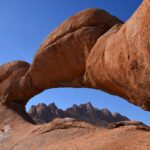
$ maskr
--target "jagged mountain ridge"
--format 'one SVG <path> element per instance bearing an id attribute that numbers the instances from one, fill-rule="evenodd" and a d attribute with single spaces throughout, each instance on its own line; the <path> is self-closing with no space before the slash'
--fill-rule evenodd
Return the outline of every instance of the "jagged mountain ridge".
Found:
<path id="1" fill-rule="evenodd" d="M 39 103 L 38 105 L 32 105 L 28 113 L 34 121 L 36 124 L 40 124 L 47 123 L 57 118 L 74 118 L 78 120 L 84 121 L 92 124 L 102 126 L 106 126 L 110 123 L 118 122 L 121 121 L 125 121 L 129 120 L 128 118 L 118 113 L 113 113 L 113 114 L 107 109 L 100 109 L 93 107 L 93 105 L 89 102 L 85 104 L 76 105 L 75 103 L 72 107 L 66 109 L 66 110 L 59 109 L 55 104 L 56 103 L 52 103 L 47 106 L 47 105 L 43 103 Z"/>

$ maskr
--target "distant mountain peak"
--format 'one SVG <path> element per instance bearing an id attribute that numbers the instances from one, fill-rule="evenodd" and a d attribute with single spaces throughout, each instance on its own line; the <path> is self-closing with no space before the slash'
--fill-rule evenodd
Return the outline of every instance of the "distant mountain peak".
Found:
<path id="1" fill-rule="evenodd" d="M 92 103 L 91 102 L 87 102 L 85 105 L 92 107 L 93 107 Z"/>
<path id="2" fill-rule="evenodd" d="M 40 109 L 45 108 L 48 106 L 44 103 L 39 103 L 36 108 L 42 108 Z"/>
<path id="3" fill-rule="evenodd" d="M 101 109 L 102 112 L 111 113 L 109 109 L 105 108 Z"/>
<path id="4" fill-rule="evenodd" d="M 100 109 L 93 107 L 92 103 L 91 102 L 87 102 L 89 103 L 79 105 L 73 104 L 73 106 L 64 110 L 58 108 L 55 104 L 56 103 L 52 103 L 47 106 L 47 105 L 43 103 L 39 103 L 39 104 L 35 106 L 36 105 L 31 106 L 29 113 L 29 114 L 34 121 L 38 124 L 45 123 L 49 122 L 56 118 L 72 118 L 87 122 L 92 124 L 102 126 L 106 126 L 110 123 L 114 123 L 120 121 L 125 121 L 129 120 L 128 118 L 118 113 L 113 113 L 113 114 L 106 108 L 100 110 Z"/>
<path id="5" fill-rule="evenodd" d="M 77 108 L 79 106 L 77 104 L 73 104 L 72 107 L 73 108 Z"/>
<path id="6" fill-rule="evenodd" d="M 52 104 L 51 102 L 48 106 L 49 108 L 58 109 L 54 102 Z"/>
<path id="7" fill-rule="evenodd" d="M 85 104 L 87 107 L 88 108 L 94 108 L 91 102 L 89 102 Z"/>

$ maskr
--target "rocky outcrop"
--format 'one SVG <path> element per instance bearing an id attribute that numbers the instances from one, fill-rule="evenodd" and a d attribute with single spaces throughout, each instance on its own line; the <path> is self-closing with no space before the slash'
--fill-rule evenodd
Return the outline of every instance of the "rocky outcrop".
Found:
<path id="1" fill-rule="evenodd" d="M 148 25 L 150 22 L 150 16 L 148 15 L 150 10 L 150 0 L 144 0 L 142 4 L 129 20 L 123 25 L 115 26 L 98 39 L 98 40 L 91 51 L 87 60 L 86 69 L 86 77 L 92 85 L 92 87 L 98 88 L 113 94 L 116 94 L 123 97 L 128 100 L 132 103 L 138 105 L 147 110 L 150 110 L 150 80 L 149 75 L 150 77 L 150 61 L 149 63 L 150 57 L 150 26 Z"/>
<path id="2" fill-rule="evenodd" d="M 47 123 L 57 118 L 65 118 L 65 116 L 66 116 L 64 111 L 60 109 L 58 109 L 56 105 L 53 103 L 52 103 L 47 106 L 47 105 L 43 103 L 39 103 L 36 107 L 35 105 L 31 106 L 31 107 L 28 113 L 37 125 L 38 124 Z"/>
<path id="3" fill-rule="evenodd" d="M 127 126 L 135 126 L 135 128 L 141 129 L 146 131 L 150 131 L 150 127 L 141 122 L 137 121 L 121 121 L 114 123 L 110 123 L 108 126 L 109 129 L 120 128 L 118 127 Z"/>
<path id="4" fill-rule="evenodd" d="M 57 118 L 72 118 L 89 123 L 95 125 L 106 127 L 111 123 L 122 121 L 125 121 L 130 120 L 126 117 L 121 115 L 122 114 L 116 113 L 112 114 L 108 109 L 104 109 L 100 110 L 92 106 L 92 105 L 90 102 L 86 104 L 76 105 L 75 104 L 71 107 L 66 109 L 67 110 L 62 110 L 58 108 L 57 107 L 54 103 L 49 104 L 48 106 L 43 103 L 41 103 L 36 106 L 31 106 L 31 107 L 28 114 L 29 114 L 36 124 L 48 123 L 49 122 Z"/>
<path id="5" fill-rule="evenodd" d="M 39 149 L 40 150 L 48 150 L 46 149 L 54 150 L 58 149 L 67 150 L 78 150 L 76 149 L 85 150 L 94 150 L 92 149 L 98 150 L 102 149 L 109 150 L 135 150 L 133 149 L 140 150 L 144 150 L 149 149 L 149 145 L 150 139 L 149 141 L 150 133 L 148 127 L 143 126 L 129 125 L 117 127 L 110 129 L 102 128 L 94 126 L 84 122 L 74 120 L 74 119 L 67 118 L 65 119 L 56 119 L 50 123 L 42 125 L 32 125 L 18 124 L 18 128 L 14 128 L 14 125 L 12 126 L 7 125 L 0 133 L 0 150 L 25 150 L 30 149 L 35 150 Z"/>
<path id="6" fill-rule="evenodd" d="M 78 87 L 87 86 L 83 82 L 83 77 L 85 72 L 86 62 L 88 56 L 91 50 L 99 37 L 116 24 L 122 23 L 120 20 L 112 16 L 106 12 L 102 10 L 96 9 L 88 9 L 84 11 L 79 13 L 72 17 L 67 20 L 51 33 L 42 44 L 38 50 L 31 65 L 29 72 L 31 76 L 34 86 L 40 86 L 41 88 L 45 88 L 65 86 L 72 86 Z"/>

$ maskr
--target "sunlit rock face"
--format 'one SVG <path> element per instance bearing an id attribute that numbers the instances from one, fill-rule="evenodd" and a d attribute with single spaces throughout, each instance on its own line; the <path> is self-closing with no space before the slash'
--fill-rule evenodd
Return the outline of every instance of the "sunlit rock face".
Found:
<path id="1" fill-rule="evenodd" d="M 126 127 L 113 130 L 102 130 L 86 123 L 80 122 L 73 120 L 57 120 L 49 124 L 42 126 L 34 126 L 32 120 L 25 111 L 25 105 L 29 100 L 32 97 L 46 89 L 57 87 L 88 87 L 102 90 L 111 94 L 117 95 L 126 99 L 130 102 L 146 110 L 150 110 L 150 43 L 150 14 L 150 0 L 144 0 L 138 9 L 128 21 L 124 23 L 115 17 L 102 10 L 96 9 L 89 9 L 77 14 L 66 21 L 51 33 L 41 45 L 34 57 L 31 64 L 21 61 L 11 62 L 0 66 L 0 149 L 4 150 L 14 149 L 12 150 L 41 149 L 77 149 L 75 148 L 91 150 L 100 148 L 107 150 L 113 149 L 118 150 L 123 149 L 137 149 L 142 150 L 149 149 L 149 139 L 150 135 L 147 129 L 133 125 Z M 73 144 L 69 139 L 75 139 Z"/>
<path id="2" fill-rule="evenodd" d="M 90 81 L 93 87 L 121 96 L 128 100 L 132 103 L 142 107 L 146 110 L 150 110 L 150 37 L 149 39 L 150 33 L 150 25 L 149 27 L 150 20 L 150 16 L 148 13 L 150 10 L 150 6 L 149 1 L 144 1 L 143 3 L 130 19 L 126 23 L 122 25 L 115 26 L 108 31 L 102 36 L 98 40 L 91 51 L 87 60 L 86 76 Z"/>

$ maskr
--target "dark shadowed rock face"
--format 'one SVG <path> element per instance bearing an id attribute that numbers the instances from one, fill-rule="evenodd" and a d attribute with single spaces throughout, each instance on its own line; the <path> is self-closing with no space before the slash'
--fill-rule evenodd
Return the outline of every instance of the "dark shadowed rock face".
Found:
<path id="1" fill-rule="evenodd" d="M 129 119 L 125 116 L 123 116 L 118 113 L 113 113 L 113 117 L 114 117 L 116 122 L 118 122 L 123 118 L 125 119 L 123 120 L 127 120 Z"/>
<path id="2" fill-rule="evenodd" d="M 146 125 L 142 122 L 136 121 L 130 121 L 126 120 L 128 121 L 119 121 L 114 123 L 110 123 L 108 126 L 109 129 L 118 128 L 124 126 L 131 126 L 135 125 L 137 127 L 135 128 L 141 129 L 146 131 L 150 131 L 150 127 Z"/>
<path id="3" fill-rule="evenodd" d="M 57 108 L 57 106 L 53 103 L 52 103 L 47 106 L 47 105 L 43 103 L 39 103 L 39 104 L 35 106 L 36 105 L 31 106 L 30 111 L 29 109 L 29 114 L 35 122 L 36 123 L 38 124 L 47 123 L 51 121 L 56 118 L 61 118 L 65 117 L 64 112 L 63 110 Z"/>
<path id="4" fill-rule="evenodd" d="M 130 120 L 126 117 L 121 115 L 122 114 L 116 113 L 112 114 L 107 108 L 100 110 L 92 106 L 92 104 L 90 103 L 78 105 L 75 105 L 75 104 L 71 107 L 63 111 L 62 109 L 57 108 L 57 106 L 53 103 L 49 104 L 48 106 L 42 103 L 41 103 L 36 106 L 32 106 L 29 111 L 29 114 L 35 122 L 36 123 L 38 124 L 47 123 L 57 118 L 74 118 L 78 120 L 84 121 L 92 124 L 102 126 L 106 126 L 110 123 L 114 123 L 120 121 L 125 121 Z"/>

